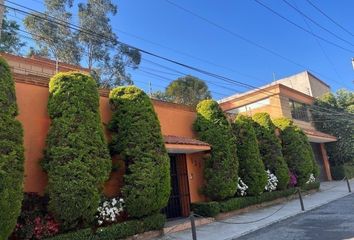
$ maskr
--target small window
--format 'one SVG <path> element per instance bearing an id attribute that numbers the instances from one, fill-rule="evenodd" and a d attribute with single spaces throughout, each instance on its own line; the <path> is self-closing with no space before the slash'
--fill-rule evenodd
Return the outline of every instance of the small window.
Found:
<path id="1" fill-rule="evenodd" d="M 308 122 L 310 121 L 308 106 L 309 105 L 307 105 L 303 103 L 297 102 L 293 100 L 289 100 L 289 105 L 291 112 L 292 118 L 295 119 Z"/>

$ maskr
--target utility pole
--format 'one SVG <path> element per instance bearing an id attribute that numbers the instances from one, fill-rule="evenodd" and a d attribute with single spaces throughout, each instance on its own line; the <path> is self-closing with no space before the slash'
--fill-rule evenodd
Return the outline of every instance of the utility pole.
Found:
<path id="1" fill-rule="evenodd" d="M 2 28 L 4 15 L 5 11 L 4 2 L 4 0 L 0 0 L 0 40 L 1 38 Z"/>

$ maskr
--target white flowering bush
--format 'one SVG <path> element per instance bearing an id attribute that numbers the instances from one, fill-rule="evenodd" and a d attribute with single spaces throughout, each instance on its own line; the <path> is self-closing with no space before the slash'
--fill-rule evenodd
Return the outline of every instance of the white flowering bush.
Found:
<path id="1" fill-rule="evenodd" d="M 268 179 L 267 183 L 265 187 L 265 191 L 271 192 L 275 190 L 276 190 L 278 184 L 278 180 L 276 176 L 269 171 L 271 170 L 267 170 L 266 172 L 268 177 Z"/>
<path id="2" fill-rule="evenodd" d="M 103 201 L 100 205 L 97 210 L 98 212 L 96 217 L 97 219 L 98 225 L 101 225 L 105 223 L 109 224 L 117 221 L 119 216 L 121 215 L 124 210 L 124 201 L 122 198 L 116 197 L 118 198 L 114 198 Z"/>
<path id="3" fill-rule="evenodd" d="M 237 193 L 241 196 L 245 196 L 247 194 L 247 190 L 249 187 L 244 183 L 240 177 L 238 178 Z"/>
<path id="4" fill-rule="evenodd" d="M 307 184 L 314 183 L 316 180 L 313 173 L 311 173 L 307 182 L 305 183 Z"/>

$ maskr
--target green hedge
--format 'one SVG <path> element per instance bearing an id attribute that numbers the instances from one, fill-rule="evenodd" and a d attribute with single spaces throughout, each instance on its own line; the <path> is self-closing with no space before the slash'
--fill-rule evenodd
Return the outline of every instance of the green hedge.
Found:
<path id="1" fill-rule="evenodd" d="M 345 164 L 344 165 L 332 166 L 331 165 L 331 170 L 332 176 L 334 180 L 341 180 L 345 177 L 350 178 L 348 179 L 354 178 L 354 167 L 353 165 Z"/>
<path id="2" fill-rule="evenodd" d="M 290 196 L 296 193 L 296 189 L 294 188 L 284 190 L 280 191 L 266 192 L 261 195 L 257 196 L 253 196 L 239 197 L 231 198 L 223 201 L 215 202 L 201 202 L 192 204 L 192 210 L 197 214 L 207 217 L 215 217 L 218 213 L 222 213 L 227 212 L 238 210 L 246 207 L 271 201 L 281 198 Z M 314 189 L 318 189 L 320 185 L 319 181 L 314 183 L 307 184 L 303 187 L 302 191 L 308 191 Z"/>
<path id="3" fill-rule="evenodd" d="M 275 126 L 271 120 L 269 113 L 257 113 L 251 117 L 255 121 L 255 125 L 254 125 L 256 133 L 261 156 L 266 169 L 268 169 L 277 176 L 278 182 L 277 189 L 282 190 L 286 189 L 290 179 L 289 174 L 289 170 L 284 158 L 282 152 L 281 142 L 275 134 Z"/>
<path id="4" fill-rule="evenodd" d="M 243 115 L 238 115 L 233 124 L 233 131 L 236 137 L 237 149 L 238 149 L 237 154 L 240 161 L 240 166 L 239 173 L 240 177 L 243 181 L 248 187 L 247 194 L 250 195 L 259 195 L 263 192 L 266 185 L 268 177 L 267 176 L 264 165 L 261 158 L 255 131 L 253 126 L 254 122 L 251 118 Z"/>
<path id="5" fill-rule="evenodd" d="M 282 143 L 282 151 L 285 159 L 288 165 L 290 171 L 296 175 L 297 177 L 298 186 L 304 186 L 308 180 L 311 173 L 313 173 L 316 177 L 318 174 L 318 168 L 316 163 L 314 157 L 311 147 L 306 136 L 303 132 L 299 127 L 295 126 L 291 120 L 286 118 L 280 118 L 278 119 L 274 119 L 273 122 L 281 131 L 280 136 Z"/>
<path id="6" fill-rule="evenodd" d="M 21 209 L 21 204 L 23 197 L 23 177 L 24 165 L 23 130 L 20 122 L 14 118 L 17 116 L 17 108 L 14 81 L 13 81 L 10 69 L 8 65 L 4 59 L 0 58 L 0 239 L 7 239 L 14 228 Z"/>
<path id="7" fill-rule="evenodd" d="M 208 143 L 212 146 L 211 154 L 205 158 L 204 177 L 206 183 L 202 192 L 212 200 L 220 200 L 234 196 L 237 190 L 238 170 L 238 163 L 235 139 L 232 133 L 232 129 L 223 112 L 216 101 L 210 100 L 202 100 L 197 106 L 197 118 L 194 124 L 194 128 L 197 133 L 199 139 Z"/>
<path id="8" fill-rule="evenodd" d="M 159 211 L 167 205 L 170 194 L 170 161 L 166 150 L 161 132 L 159 121 L 155 112 L 150 98 L 141 90 L 134 86 L 114 88 L 110 93 L 109 98 L 113 114 L 109 127 L 112 133 L 112 141 L 110 145 L 111 155 L 120 154 L 123 158 L 126 164 L 126 171 L 124 177 L 124 185 L 122 189 L 123 196 L 128 214 L 133 217 L 141 217 L 150 215 Z"/>
<path id="9" fill-rule="evenodd" d="M 125 238 L 136 234 L 154 230 L 159 230 L 163 228 L 165 223 L 166 219 L 165 215 L 161 214 L 157 214 L 144 218 L 140 220 L 131 220 L 116 224 L 106 227 L 98 228 L 95 235 L 90 228 L 85 229 L 74 232 L 58 235 L 51 238 L 46 238 L 49 240 L 116 240 Z"/>
<path id="10" fill-rule="evenodd" d="M 62 228 L 66 230 L 89 225 L 93 222 L 100 200 L 100 195 L 104 183 L 108 178 L 111 168 L 111 160 L 105 139 L 99 112 L 99 96 L 97 86 L 95 80 L 85 74 L 70 72 L 72 73 L 59 73 L 52 78 L 49 84 L 49 90 L 50 94 L 48 104 L 48 109 L 49 115 L 52 121 L 47 138 L 47 145 L 42 163 L 43 168 L 48 174 L 48 182 L 47 191 L 50 197 L 49 206 L 49 210 L 54 213 L 56 220 L 60 222 Z"/>

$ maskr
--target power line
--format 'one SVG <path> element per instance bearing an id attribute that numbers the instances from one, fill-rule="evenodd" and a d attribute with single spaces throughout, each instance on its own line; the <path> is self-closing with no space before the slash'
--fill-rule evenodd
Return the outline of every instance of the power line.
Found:
<path id="1" fill-rule="evenodd" d="M 231 30 L 200 15 L 188 9 L 169 0 L 165 0 L 166 2 L 179 9 L 209 24 L 210 25 L 220 29 L 221 30 L 229 34 L 234 37 L 239 39 L 247 43 L 265 51 L 286 61 L 302 68 L 310 70 L 310 71 L 326 78 L 338 84 L 342 84 L 331 78 L 327 76 L 326 76 L 319 72 L 293 60 L 279 53 L 260 44 L 241 35 Z"/>
<path id="2" fill-rule="evenodd" d="M 286 0 L 282 0 L 282 1 L 297 12 L 304 17 L 320 28 L 338 39 L 343 41 L 352 46 L 354 46 L 354 44 L 353 44 L 345 39 L 344 39 L 331 31 L 324 27 L 320 24 L 305 14 L 304 12 L 300 10 L 295 6 L 291 4 L 291 3 Z M 311 33 L 314 37 L 316 35 L 311 31 Z"/>
<path id="3" fill-rule="evenodd" d="M 306 0 L 309 4 L 324 16 L 337 26 L 347 33 L 352 36 L 354 36 L 354 34 L 340 24 L 332 18 L 317 6 L 312 2 L 310 0 Z"/>

